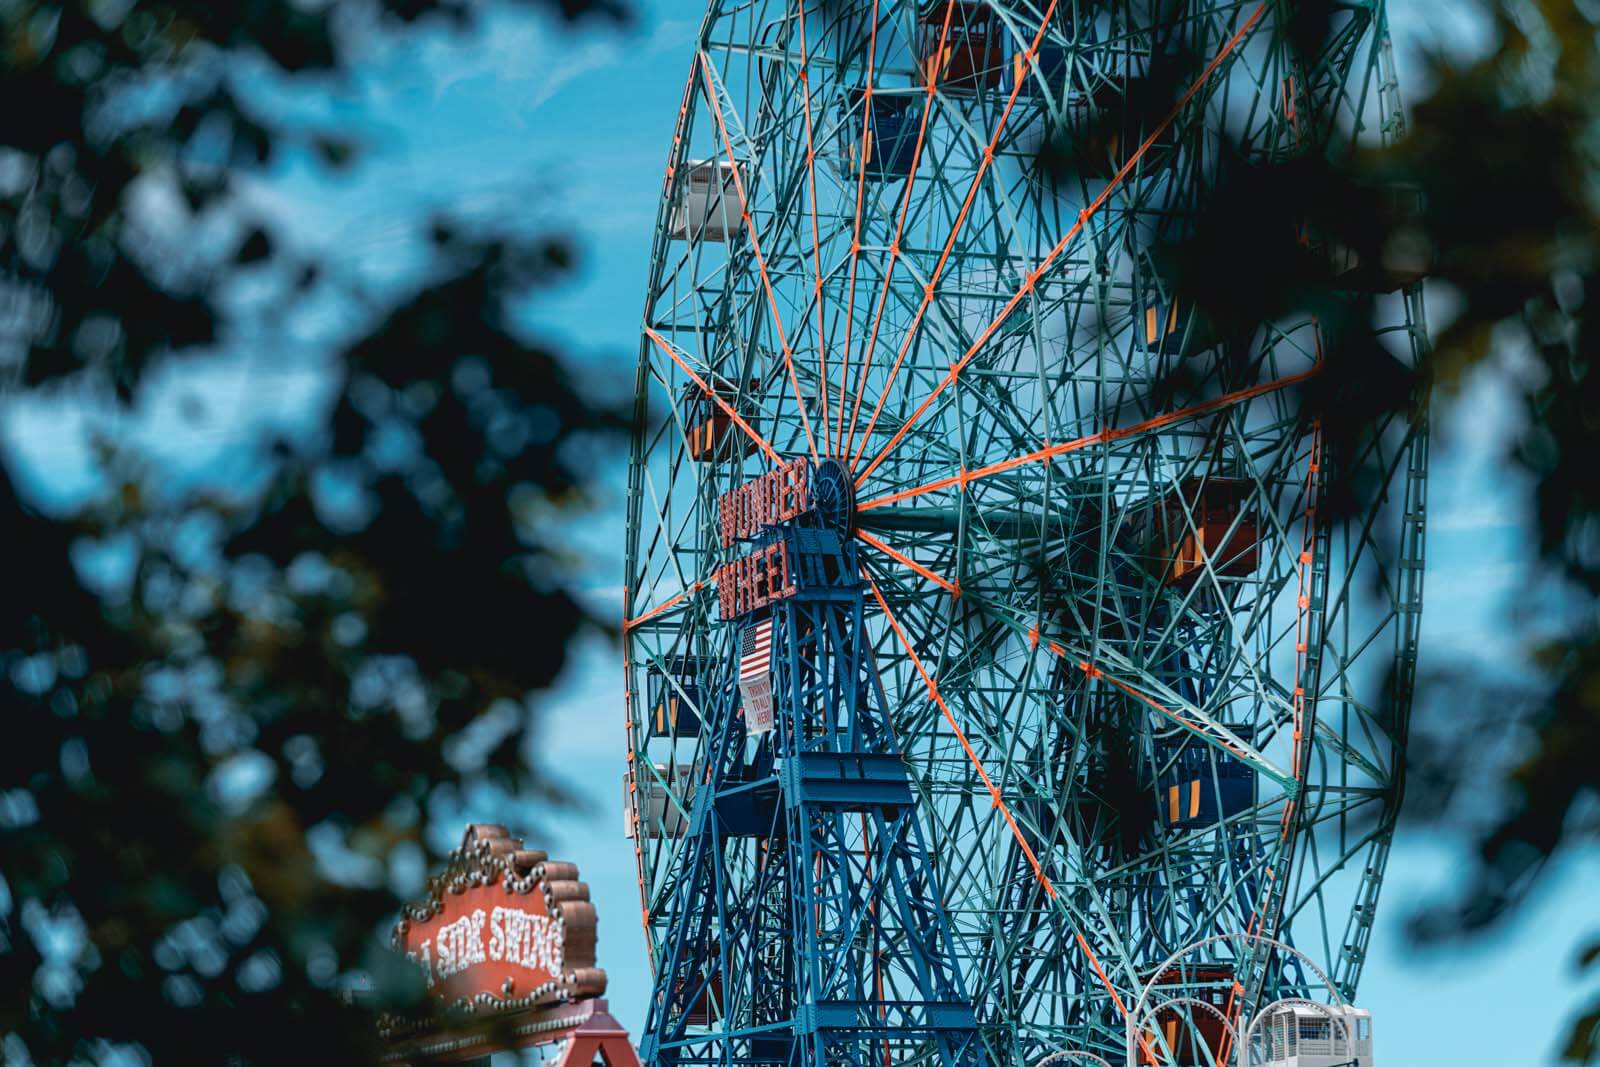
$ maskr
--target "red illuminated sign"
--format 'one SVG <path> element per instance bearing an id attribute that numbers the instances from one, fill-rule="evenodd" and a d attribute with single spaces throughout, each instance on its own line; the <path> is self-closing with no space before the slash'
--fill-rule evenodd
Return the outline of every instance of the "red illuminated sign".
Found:
<path id="1" fill-rule="evenodd" d="M 551 861 L 543 851 L 527 849 L 501 825 L 469 825 L 459 848 L 450 855 L 444 875 L 429 880 L 429 898 L 406 908 L 394 931 L 394 945 L 425 969 L 429 989 L 449 1010 L 417 1016 L 381 1015 L 378 1028 L 389 1044 L 381 1059 L 391 1067 L 483 1060 L 498 1051 L 541 1045 L 560 1051 L 542 1061 L 552 1067 L 586 1067 L 598 1061 L 613 1067 L 639 1067 L 638 1057 L 624 1027 L 607 1010 L 605 973 L 595 966 L 596 912 L 573 864 Z"/>
<path id="2" fill-rule="evenodd" d="M 718 510 L 720 539 L 723 548 L 730 548 L 737 542 L 755 537 L 768 527 L 795 519 L 809 510 L 809 466 L 807 460 L 799 457 L 721 496 Z M 724 620 L 736 618 L 794 594 L 795 588 L 784 541 L 776 541 L 745 557 L 735 559 L 718 568 L 714 576 L 718 591 L 720 617 Z"/>
<path id="3" fill-rule="evenodd" d="M 717 584 L 720 616 L 724 620 L 738 617 L 794 594 L 796 590 L 789 567 L 786 543 L 777 541 L 748 556 L 734 560 L 717 569 L 715 579 Z"/>
<path id="4" fill-rule="evenodd" d="M 809 462 L 802 457 L 785 464 L 721 496 L 718 505 L 721 546 L 729 549 L 736 541 L 755 537 L 766 527 L 793 520 L 809 509 Z"/>
<path id="5" fill-rule="evenodd" d="M 544 852 L 525 849 L 500 826 L 471 826 L 444 875 L 433 880 L 433 893 L 427 902 L 408 908 L 395 931 L 396 946 L 423 969 L 432 994 L 447 1003 L 477 1003 L 504 1010 L 521 1009 L 599 994 L 605 989 L 605 974 L 594 966 L 595 911 L 573 865 L 550 861 Z"/>

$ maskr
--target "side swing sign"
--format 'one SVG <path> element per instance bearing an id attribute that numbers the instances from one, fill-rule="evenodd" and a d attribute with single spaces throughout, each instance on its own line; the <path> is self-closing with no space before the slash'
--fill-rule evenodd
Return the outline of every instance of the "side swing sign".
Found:
<path id="1" fill-rule="evenodd" d="M 613 1067 L 637 1067 L 637 1057 L 625 1029 L 607 1012 L 605 972 L 596 966 L 596 910 L 574 864 L 550 860 L 546 852 L 526 848 L 501 825 L 475 823 L 467 828 L 461 846 L 450 855 L 445 872 L 429 880 L 428 899 L 406 907 L 392 934 L 395 947 L 420 968 L 429 992 L 444 1013 L 420 1017 L 384 1015 L 378 1026 L 392 1047 L 385 1059 L 391 1063 L 464 1059 L 506 1049 L 565 1043 L 560 1067 L 586 1067 L 597 1052 Z"/>
<path id="2" fill-rule="evenodd" d="M 425 980 L 436 996 L 448 1003 L 473 1000 L 487 993 L 499 1001 L 531 1006 L 605 992 L 605 973 L 594 966 L 595 910 L 573 864 L 550 861 L 542 851 L 522 849 L 514 839 L 486 834 L 474 826 L 450 870 L 441 879 L 440 892 L 425 903 L 408 908 L 396 931 L 397 947 L 424 970 Z"/>

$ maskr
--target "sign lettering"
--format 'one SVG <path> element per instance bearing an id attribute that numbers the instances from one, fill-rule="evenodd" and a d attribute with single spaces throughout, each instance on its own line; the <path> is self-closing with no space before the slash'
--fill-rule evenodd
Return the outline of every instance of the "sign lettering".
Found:
<path id="1" fill-rule="evenodd" d="M 810 509 L 810 465 L 803 456 L 782 465 L 721 496 L 718 505 L 719 536 L 723 549 L 732 548 L 736 543 L 755 538 L 769 528 L 796 519 Z M 796 589 L 785 542 L 777 540 L 748 555 L 726 562 L 713 573 L 718 590 L 720 617 L 725 620 L 737 618 L 794 594 Z"/>
<path id="2" fill-rule="evenodd" d="M 718 591 L 720 616 L 723 620 L 736 618 L 794 594 L 796 589 L 790 569 L 786 544 L 782 541 L 775 541 L 752 554 L 732 561 L 717 569 L 715 575 Z"/>
<path id="3" fill-rule="evenodd" d="M 722 495 L 718 503 L 719 534 L 723 548 L 731 548 L 735 542 L 756 537 L 766 528 L 796 519 L 809 509 L 809 462 L 803 456 L 784 464 Z"/>
<path id="4" fill-rule="evenodd" d="M 563 961 L 563 932 L 547 915 L 531 913 L 519 907 L 495 906 L 486 913 L 481 907 L 441 927 L 433 939 L 423 938 L 407 955 L 425 969 L 429 987 L 441 980 L 462 973 L 474 964 L 490 961 L 503 961 L 514 964 L 544 980 L 561 972 Z"/>
<path id="5" fill-rule="evenodd" d="M 604 976 L 593 967 L 594 910 L 571 865 L 547 862 L 544 853 L 524 849 L 500 827 L 480 825 L 470 828 L 461 848 L 452 854 L 450 871 L 436 882 L 431 900 L 408 908 L 395 930 L 396 947 L 419 966 L 433 995 L 449 1003 L 488 994 L 507 1004 L 524 1008 L 595 993 L 604 989 Z"/>

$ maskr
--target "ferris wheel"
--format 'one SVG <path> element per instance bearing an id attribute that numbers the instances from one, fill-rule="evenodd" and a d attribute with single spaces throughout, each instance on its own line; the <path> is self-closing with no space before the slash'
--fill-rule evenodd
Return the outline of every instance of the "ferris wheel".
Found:
<path id="1" fill-rule="evenodd" d="M 1427 445 L 1423 421 L 1395 415 L 1361 442 L 1361 462 L 1383 479 L 1370 507 L 1333 514 L 1324 501 L 1332 459 L 1300 397 L 1323 369 L 1326 325 L 1310 312 L 1225 331 L 1177 288 L 1154 249 L 1190 233 L 1230 143 L 1267 162 L 1293 158 L 1333 136 L 1392 139 L 1402 120 L 1382 1 L 1344 5 L 1314 56 L 1286 47 L 1275 4 L 1167 0 L 713 0 L 701 28 L 668 157 L 646 294 L 629 483 L 625 608 L 629 766 L 623 789 L 655 985 L 643 1049 L 651 1062 L 1027 1062 L 1066 1047 L 1116 1060 L 1137 1028 L 1141 1063 L 1231 1063 L 1229 1019 L 1284 997 L 1355 996 L 1396 817 L 1421 605 Z M 1423 351 L 1422 252 L 1369 261 L 1309 234 L 1336 290 L 1370 302 L 1402 361 Z M 1197 58 L 1162 115 L 1124 107 L 1178 51 Z M 1126 1014 L 1154 987 L 1156 1009 L 1131 1026 Z M 1201 940 L 1205 958 L 1160 967 Z"/>

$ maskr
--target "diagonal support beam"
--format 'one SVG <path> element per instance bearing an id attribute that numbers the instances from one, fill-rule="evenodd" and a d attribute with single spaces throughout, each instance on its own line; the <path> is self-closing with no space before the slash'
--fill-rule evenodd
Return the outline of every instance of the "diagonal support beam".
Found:
<path id="1" fill-rule="evenodd" d="M 729 164 L 740 204 L 742 220 L 750 237 L 752 249 L 791 384 L 804 431 L 813 461 L 820 458 L 795 369 L 792 350 L 785 331 L 761 246 L 759 233 L 752 212 L 738 161 L 734 153 L 723 111 L 722 98 L 709 57 L 701 50 L 698 55 L 707 94 Z"/>
<path id="2" fill-rule="evenodd" d="M 1106 187 L 1079 215 L 1076 221 L 1025 280 L 996 316 L 982 331 L 926 398 L 856 479 L 858 488 L 896 447 L 942 392 L 958 380 L 962 371 L 995 334 L 1010 315 L 1032 291 L 1038 280 L 1081 232 L 1091 218 L 1100 211 L 1142 158 L 1178 117 L 1222 63 L 1252 31 L 1266 12 L 1268 4 L 1263 2 L 1216 54 L 1170 111 L 1108 182 Z"/>

